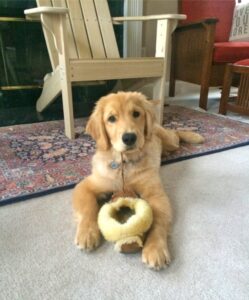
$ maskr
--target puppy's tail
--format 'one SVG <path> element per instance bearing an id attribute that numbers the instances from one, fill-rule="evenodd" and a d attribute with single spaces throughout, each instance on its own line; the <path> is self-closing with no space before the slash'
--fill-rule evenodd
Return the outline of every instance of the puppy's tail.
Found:
<path id="1" fill-rule="evenodd" d="M 205 139 L 204 138 L 203 136 L 197 133 L 191 131 L 183 130 L 176 130 L 176 132 L 179 137 L 180 141 L 182 141 L 191 144 L 199 144 L 203 143 Z"/>

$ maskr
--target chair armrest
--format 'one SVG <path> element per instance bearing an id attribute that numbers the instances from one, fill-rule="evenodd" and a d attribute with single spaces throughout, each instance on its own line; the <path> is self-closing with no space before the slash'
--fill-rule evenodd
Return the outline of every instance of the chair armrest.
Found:
<path id="1" fill-rule="evenodd" d="M 216 24 L 219 20 L 215 18 L 209 18 L 207 19 L 197 20 L 197 21 L 181 24 L 180 23 L 177 27 L 177 30 L 185 29 L 184 30 L 195 28 L 202 26 L 206 26 L 207 24 L 207 26 L 212 24 Z"/>
<path id="2" fill-rule="evenodd" d="M 178 14 L 165 14 L 163 15 L 156 15 L 140 16 L 136 16 L 118 17 L 113 17 L 112 19 L 114 24 L 120 24 L 126 21 L 141 21 L 160 20 L 165 20 L 169 19 L 178 20 L 182 20 L 186 19 L 186 15 Z"/>
<path id="3" fill-rule="evenodd" d="M 26 15 L 27 19 L 39 19 L 41 14 L 64 14 L 68 13 L 68 9 L 67 8 L 59 7 L 49 7 L 43 6 L 45 7 L 40 7 L 28 9 L 24 10 L 24 14 Z"/>

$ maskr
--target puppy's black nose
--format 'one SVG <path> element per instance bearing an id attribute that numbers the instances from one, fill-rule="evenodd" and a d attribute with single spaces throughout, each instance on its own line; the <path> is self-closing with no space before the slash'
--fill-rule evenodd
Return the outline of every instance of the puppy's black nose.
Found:
<path id="1" fill-rule="evenodd" d="M 123 133 L 122 139 L 125 145 L 130 146 L 134 145 L 137 139 L 137 138 L 136 134 L 132 133 L 125 133 L 124 135 Z"/>

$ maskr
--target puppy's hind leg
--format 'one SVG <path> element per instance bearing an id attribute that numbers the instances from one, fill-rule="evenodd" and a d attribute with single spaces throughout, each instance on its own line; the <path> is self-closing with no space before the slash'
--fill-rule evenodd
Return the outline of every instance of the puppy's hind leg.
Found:
<path id="1" fill-rule="evenodd" d="M 176 130 L 168 129 L 161 127 L 163 126 L 157 125 L 155 127 L 155 132 L 157 136 L 161 139 L 162 145 L 162 151 L 163 155 L 165 153 L 174 151 L 178 149 L 180 145 L 180 138 Z"/>

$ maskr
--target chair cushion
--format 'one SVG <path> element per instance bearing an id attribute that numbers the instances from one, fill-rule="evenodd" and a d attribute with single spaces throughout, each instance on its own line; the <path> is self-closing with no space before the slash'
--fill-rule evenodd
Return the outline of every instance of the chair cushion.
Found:
<path id="1" fill-rule="evenodd" d="M 248 59 L 240 60 L 241 61 L 237 61 L 233 64 L 243 66 L 248 66 L 249 68 L 249 58 Z M 249 55 L 247 56 L 249 57 Z"/>
<path id="2" fill-rule="evenodd" d="M 215 41 L 220 42 L 228 41 L 231 29 L 233 17 L 233 13 L 235 5 L 235 0 L 182 0 L 181 2 L 180 13 L 187 14 L 187 20 L 183 23 L 187 23 L 192 21 L 196 21 L 207 18 L 216 18 L 220 21 L 216 24 L 216 28 Z"/>
<path id="3" fill-rule="evenodd" d="M 247 59 L 249 56 L 249 42 L 220 42 L 214 44 L 214 48 L 213 61 L 215 63 L 233 63 L 239 60 Z"/>

